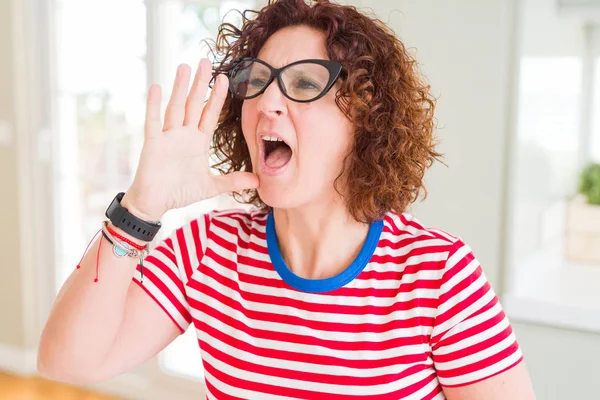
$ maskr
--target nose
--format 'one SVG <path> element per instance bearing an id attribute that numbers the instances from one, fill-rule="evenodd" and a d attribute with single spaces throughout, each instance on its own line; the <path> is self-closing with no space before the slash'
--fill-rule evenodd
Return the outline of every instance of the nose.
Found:
<path id="1" fill-rule="evenodd" d="M 274 79 L 273 81 L 258 98 L 258 110 L 266 116 L 273 117 L 284 115 L 287 111 L 286 100 L 278 85 L 277 79 Z"/>

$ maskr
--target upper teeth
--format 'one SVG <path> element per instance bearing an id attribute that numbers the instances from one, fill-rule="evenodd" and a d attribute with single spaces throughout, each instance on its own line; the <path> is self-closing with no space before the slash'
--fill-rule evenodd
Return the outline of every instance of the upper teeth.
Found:
<path id="1" fill-rule="evenodd" d="M 282 139 L 274 136 L 263 136 L 263 140 L 270 141 L 283 141 Z"/>

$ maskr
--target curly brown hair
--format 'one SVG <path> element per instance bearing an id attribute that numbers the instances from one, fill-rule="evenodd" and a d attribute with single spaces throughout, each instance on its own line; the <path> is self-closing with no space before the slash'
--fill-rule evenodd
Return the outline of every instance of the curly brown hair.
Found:
<path id="1" fill-rule="evenodd" d="M 334 188 L 342 195 L 338 187 L 339 179 L 344 178 L 344 201 L 350 214 L 358 221 L 368 223 L 379 220 L 390 210 L 401 212 L 423 192 L 423 200 L 428 195 L 423 183 L 424 171 L 443 155 L 435 151 L 435 144 L 433 139 L 435 99 L 430 93 L 430 87 L 418 71 L 416 62 L 390 28 L 380 20 L 360 12 L 355 7 L 335 4 L 325 0 L 306 2 L 302 0 L 274 0 L 259 11 L 249 10 L 241 12 L 241 28 L 229 23 L 222 24 L 211 50 L 218 61 L 215 67 L 215 75 L 227 72 L 236 60 L 245 57 L 256 57 L 267 39 L 279 29 L 290 26 L 307 26 L 322 32 L 326 35 L 326 47 L 329 58 L 342 64 L 341 84 L 336 96 L 336 104 L 355 126 L 351 152 L 346 156 L 343 169 L 335 181 Z M 225 102 L 213 139 L 212 149 L 220 161 L 212 166 L 222 173 L 237 171 L 253 172 L 250 156 L 241 128 L 241 113 L 242 101 L 230 95 Z M 242 193 L 233 193 L 238 202 L 266 207 L 254 188 Z"/>

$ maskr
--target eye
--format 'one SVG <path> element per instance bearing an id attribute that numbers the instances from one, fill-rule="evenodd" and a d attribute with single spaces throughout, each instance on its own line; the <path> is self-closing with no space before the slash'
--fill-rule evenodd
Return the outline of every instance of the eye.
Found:
<path id="1" fill-rule="evenodd" d="M 309 90 L 321 90 L 321 86 L 312 81 L 306 78 L 298 78 L 296 82 L 296 87 L 300 89 Z"/>
<path id="2" fill-rule="evenodd" d="M 261 87 L 265 85 L 266 84 L 266 80 L 262 78 L 256 77 L 252 77 L 254 78 L 249 79 L 249 84 L 252 86 L 257 87 Z"/>

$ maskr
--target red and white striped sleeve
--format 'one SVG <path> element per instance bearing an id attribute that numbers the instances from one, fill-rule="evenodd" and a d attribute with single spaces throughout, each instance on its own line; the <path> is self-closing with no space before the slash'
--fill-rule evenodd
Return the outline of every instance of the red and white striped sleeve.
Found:
<path id="1" fill-rule="evenodd" d="M 210 219 L 208 213 L 192 221 L 177 229 L 168 237 L 160 242 L 157 246 L 153 248 L 143 261 L 143 282 L 141 282 L 141 269 L 139 263 L 133 277 L 133 281 L 139 285 L 167 314 L 179 328 L 182 334 L 186 331 L 192 320 L 185 287 L 192 274 L 198 267 L 204 253 L 206 240 L 206 233 Z"/>
<path id="2" fill-rule="evenodd" d="M 461 386 L 474 383 L 496 375 L 509 369 L 521 362 L 523 356 L 511 326 L 494 291 L 486 278 L 478 261 L 469 247 L 462 240 L 457 240 L 450 251 L 441 283 L 438 306 L 430 342 L 432 350 L 434 363 L 440 383 L 446 387 Z"/>

